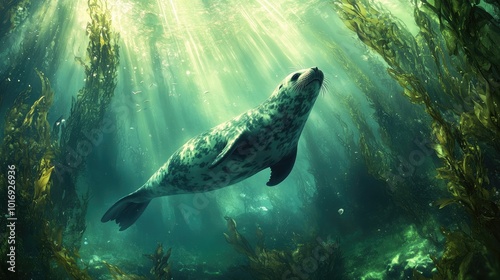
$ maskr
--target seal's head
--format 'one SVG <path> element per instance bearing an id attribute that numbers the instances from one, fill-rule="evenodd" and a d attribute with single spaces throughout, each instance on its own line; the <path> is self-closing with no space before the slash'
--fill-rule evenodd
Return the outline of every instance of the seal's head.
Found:
<path id="1" fill-rule="evenodd" d="M 281 92 L 283 88 L 286 93 L 284 94 L 290 95 L 303 94 L 307 92 L 318 92 L 323 82 L 324 77 L 323 72 L 316 67 L 299 70 L 292 73 L 287 76 L 278 87 L 275 91 Z"/>
<path id="2" fill-rule="evenodd" d="M 308 113 L 312 107 L 320 91 L 324 78 L 323 72 L 316 67 L 312 67 L 294 72 L 287 76 L 275 90 L 273 95 L 279 102 L 278 110 L 283 112 L 284 111 L 292 112 L 296 115 L 303 115 Z"/>

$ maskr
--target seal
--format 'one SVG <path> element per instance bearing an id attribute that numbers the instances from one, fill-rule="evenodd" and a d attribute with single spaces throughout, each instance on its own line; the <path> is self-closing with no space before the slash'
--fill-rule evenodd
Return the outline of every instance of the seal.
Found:
<path id="1" fill-rule="evenodd" d="M 291 73 L 278 85 L 270 97 L 260 105 L 189 140 L 175 152 L 159 170 L 151 176 L 147 182 L 134 192 L 118 200 L 102 217 L 101 222 L 115 220 L 120 227 L 120 231 L 127 229 L 138 219 L 153 198 L 178 194 L 205 192 L 229 186 L 241 181 L 269 167 L 272 171 L 267 186 L 274 186 L 282 182 L 290 173 L 295 163 L 299 138 L 321 88 L 324 76 L 322 71 L 315 67 Z"/>

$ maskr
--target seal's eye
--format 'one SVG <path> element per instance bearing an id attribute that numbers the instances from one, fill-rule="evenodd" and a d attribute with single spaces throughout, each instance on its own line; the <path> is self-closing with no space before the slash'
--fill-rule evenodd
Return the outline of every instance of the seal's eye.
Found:
<path id="1" fill-rule="evenodd" d="M 301 73 L 296 73 L 291 77 L 291 81 L 295 81 L 299 78 L 300 74 Z"/>

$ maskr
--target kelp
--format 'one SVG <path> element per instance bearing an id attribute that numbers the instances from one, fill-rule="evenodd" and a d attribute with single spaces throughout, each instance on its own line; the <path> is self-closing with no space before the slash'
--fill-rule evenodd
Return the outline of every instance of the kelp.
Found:
<path id="1" fill-rule="evenodd" d="M 238 232 L 236 222 L 230 217 L 225 216 L 227 222 L 228 232 L 223 234 L 227 242 L 238 252 L 244 255 L 248 258 L 249 264 L 245 269 L 257 279 L 304 279 L 308 278 L 313 279 L 345 279 L 345 272 L 343 258 L 337 242 L 324 242 L 320 239 L 314 240 L 310 240 L 304 243 L 296 243 L 296 248 L 293 250 L 269 250 L 264 245 L 265 236 L 261 228 L 257 226 L 256 233 L 257 241 L 254 249 L 244 237 Z"/>
<path id="2" fill-rule="evenodd" d="M 23 21 L 27 18 L 28 14 L 28 9 L 31 4 L 31 0 L 0 0 L 0 18 L 2 19 L 0 22 L 0 38 L 11 32 L 13 30 Z"/>
<path id="3" fill-rule="evenodd" d="M 445 248 L 441 259 L 431 256 L 437 268 L 437 272 L 432 279 L 487 279 L 491 278 L 490 271 L 496 268 L 483 269 L 484 263 L 488 264 L 489 252 L 484 246 L 470 235 L 461 230 L 449 231 L 443 228 L 441 230 L 446 239 Z"/>
<path id="4" fill-rule="evenodd" d="M 45 201 L 48 195 L 50 195 L 50 184 L 48 184 L 53 170 L 54 170 L 54 166 L 49 166 L 50 162 L 43 158 L 42 159 L 39 168 L 42 172 L 39 178 L 35 181 L 34 186 L 34 193 L 33 200 L 36 205 L 44 204 Z"/>
<path id="5" fill-rule="evenodd" d="M 84 132 L 100 127 L 105 112 L 113 96 L 117 81 L 117 69 L 119 62 L 119 48 L 118 43 L 119 37 L 118 33 L 114 33 L 111 24 L 111 16 L 105 2 L 97 0 L 89 0 L 88 3 L 90 16 L 91 20 L 87 25 L 86 31 L 89 38 L 89 43 L 87 47 L 87 55 L 88 63 L 80 58 L 75 58 L 85 69 L 85 85 L 78 93 L 77 98 L 73 100 L 71 108 L 71 116 L 67 121 L 66 129 L 63 129 L 62 138 L 62 150 L 66 150 L 69 146 L 75 148 L 78 141 L 85 138 Z"/>
<path id="6" fill-rule="evenodd" d="M 77 263 L 80 258 L 78 251 L 78 248 L 74 248 L 73 251 L 68 250 L 67 248 L 63 246 L 63 228 L 54 226 L 48 221 L 45 228 L 47 239 L 48 237 L 47 243 L 50 244 L 52 257 L 60 267 L 64 269 L 65 273 L 66 273 L 74 279 L 88 280 L 92 279 L 89 275 L 87 269 L 81 269 Z"/>
<path id="7" fill-rule="evenodd" d="M 129 274 L 124 272 L 118 267 L 105 261 L 101 262 L 107 267 L 110 272 L 111 276 L 116 280 L 147 280 L 148 278 L 132 274 Z M 170 278 L 166 278 L 164 279 L 168 279 Z"/>
<path id="8" fill-rule="evenodd" d="M 252 248 L 249 243 L 244 236 L 241 236 L 239 232 L 238 233 L 236 223 L 233 218 L 227 217 L 227 216 L 223 218 L 227 221 L 227 225 L 229 233 L 230 234 L 223 233 L 225 238 L 228 243 L 232 244 L 236 251 L 240 253 L 248 256 L 254 260 L 257 256 Z"/>
<path id="9" fill-rule="evenodd" d="M 360 61 L 358 56 L 351 56 L 339 45 L 334 41 L 330 41 L 329 44 L 332 55 L 335 59 L 344 69 L 350 80 L 364 93 L 369 105 L 373 109 L 373 113 L 368 115 L 366 110 L 361 110 L 361 104 L 357 103 L 351 94 L 338 94 L 337 100 L 343 104 L 342 108 L 346 109 L 359 135 L 358 141 L 347 144 L 344 139 L 339 139 L 351 156 L 347 157 L 353 166 L 360 163 L 354 163 L 360 155 L 369 174 L 379 180 L 390 196 L 392 202 L 402 210 L 404 215 L 421 225 L 429 220 L 430 211 L 426 208 L 419 207 L 419 197 L 434 190 L 429 190 L 433 180 L 406 180 L 414 175 L 414 171 L 428 172 L 427 166 L 423 165 L 428 155 L 427 151 L 422 152 L 417 143 L 425 143 L 424 139 L 430 134 L 430 129 L 424 125 L 425 114 L 420 111 L 400 102 L 398 96 L 387 98 L 379 98 L 397 89 L 397 84 L 390 80 L 383 72 L 385 65 L 381 63 L 370 53 L 363 55 Z M 355 31 L 359 24 L 377 24 L 384 25 L 384 20 L 389 20 L 390 16 L 377 15 L 377 19 L 372 19 L 366 22 L 354 22 L 352 27 Z M 414 155 L 418 149 L 418 166 L 414 166 L 408 162 L 408 155 Z M 369 37 L 375 39 L 386 33 L 385 31 L 374 31 L 370 34 L 363 38 L 370 42 Z M 394 60 L 401 60 L 407 63 L 411 57 L 400 56 L 399 50 L 390 53 L 394 55 Z M 407 48 L 416 49 L 416 43 L 401 40 L 398 44 Z M 406 133 L 408 127 L 413 127 L 421 133 L 417 136 Z M 363 70 L 365 67 L 369 67 L 369 71 L 378 83 L 373 83 Z M 370 9 L 363 7 L 358 7 L 359 13 L 368 14 Z M 375 120 L 379 127 L 368 124 L 367 119 Z M 352 148 L 357 148 L 357 154 L 352 154 Z M 402 117 L 401 110 L 405 111 L 405 118 Z M 377 84 L 384 84 L 383 90 Z M 349 13 L 356 13 L 351 9 Z"/>
<path id="10" fill-rule="evenodd" d="M 164 253 L 163 246 L 160 242 L 152 254 L 144 254 L 144 256 L 152 261 L 152 267 L 150 271 L 150 275 L 146 276 L 141 276 L 125 272 L 122 269 L 115 265 L 105 261 L 101 261 L 108 269 L 113 279 L 117 279 L 140 280 L 152 279 L 161 280 L 165 280 L 172 279 L 172 275 L 169 260 L 171 253 L 171 248 Z"/>
<path id="11" fill-rule="evenodd" d="M 500 42 L 500 28 L 483 8 L 471 4 L 467 1 L 460 1 L 437 1 L 434 6 L 424 0 L 423 10 L 415 9 L 415 19 L 420 28 L 420 34 L 428 45 L 436 65 L 442 65 L 437 74 L 443 92 L 452 97 L 454 101 L 462 107 L 462 111 L 454 112 L 460 116 L 460 128 L 464 135 L 475 138 L 492 147 L 498 152 L 500 148 L 499 104 L 500 100 L 500 78 L 499 74 L 500 52 L 497 47 Z M 455 69 L 450 69 L 442 47 L 435 47 L 436 32 L 432 28 L 432 22 L 431 18 L 433 14 L 438 17 L 441 35 L 449 54 L 453 56 Z M 452 75 L 453 70 L 461 75 Z"/>
<path id="12" fill-rule="evenodd" d="M 378 178 L 382 178 L 384 173 L 390 169 L 388 160 L 390 155 L 385 153 L 384 148 L 378 141 L 376 136 L 367 121 L 364 114 L 360 111 L 360 106 L 351 95 L 339 100 L 345 105 L 342 107 L 349 109 L 349 114 L 359 133 L 359 144 L 360 152 L 368 169 L 368 172 Z"/>
<path id="13" fill-rule="evenodd" d="M 41 93 L 39 98 L 30 106 L 28 101 L 31 87 L 19 95 L 7 115 L 3 141 L 0 156 L 3 166 L 16 165 L 16 216 L 21 217 L 24 222 L 16 224 L 16 250 L 18 255 L 23 257 L 18 259 L 18 267 L 30 267 L 16 272 L 24 278 L 30 278 L 38 273 L 54 275 L 60 275 L 60 271 L 51 264 L 55 261 L 65 269 L 66 273 L 78 279 L 90 279 L 84 270 L 80 269 L 76 263 L 77 250 L 71 255 L 62 243 L 63 231 L 62 227 L 55 227 L 53 208 L 50 192 L 52 184 L 51 178 L 55 168 L 53 162 L 56 149 L 51 143 L 50 126 L 47 120 L 48 111 L 53 101 L 54 93 L 51 88 L 49 80 L 41 72 L 36 70 L 41 82 Z M 2 255 L 6 249 L 2 246 Z M 4 182 L 3 173 L 0 181 Z M 1 189 L 8 184 L 2 184 Z"/>
<path id="14" fill-rule="evenodd" d="M 437 204 L 441 208 L 453 203 L 462 207 L 470 214 L 471 220 L 470 236 L 457 231 L 446 233 L 445 253 L 440 259 L 434 258 L 438 272 L 435 279 L 451 279 L 459 275 L 465 278 L 474 276 L 472 266 L 480 264 L 482 269 L 488 270 L 491 276 L 500 274 L 500 218 L 499 201 L 494 199 L 496 188 L 490 185 L 490 175 L 496 177 L 495 173 L 487 172 L 483 150 L 492 151 L 488 155 L 495 168 L 498 168 L 499 153 L 498 136 L 498 97 L 499 81 L 498 72 L 500 53 L 498 48 L 500 36 L 498 25 L 484 9 L 469 1 L 435 1 L 433 6 L 424 0 L 421 9 L 415 4 L 415 20 L 421 31 L 416 40 L 401 23 L 392 19 L 389 13 L 364 1 L 340 0 L 335 6 L 346 26 L 355 32 L 362 41 L 383 57 L 389 66 L 388 73 L 403 89 L 403 93 L 412 103 L 424 106 L 427 113 L 432 119 L 431 127 L 435 142 L 434 149 L 444 165 L 437 169 L 438 177 L 446 181 L 451 198 L 439 200 Z M 431 59 L 423 59 L 420 53 L 427 51 Z M 442 95 L 447 95 L 451 102 L 444 104 Z M 455 118 L 443 117 L 443 113 L 454 114 Z M 471 252 L 459 252 L 463 245 Z M 449 56 L 442 51 L 444 44 L 447 48 Z M 471 262 L 480 258 L 485 262 Z M 439 33 L 434 27 L 438 21 Z M 428 78 L 434 86 L 429 88 Z M 433 64 L 435 73 L 430 73 Z M 430 77 L 435 77 L 435 83 Z"/>
<path id="15" fill-rule="evenodd" d="M 88 26 L 89 43 L 88 52 L 90 63 L 86 69 L 86 86 L 79 93 L 62 134 L 62 141 L 54 141 L 50 134 L 51 128 L 47 120 L 48 111 L 52 103 L 54 94 L 47 79 L 42 73 L 37 71 L 41 82 L 41 95 L 30 105 L 31 86 L 20 94 L 7 114 L 1 156 L 4 166 L 15 165 L 17 173 L 17 214 L 30 223 L 20 223 L 16 229 L 18 241 L 17 255 L 28 256 L 18 260 L 18 266 L 31 268 L 19 272 L 21 276 L 27 279 L 39 274 L 59 278 L 70 276 L 76 279 L 90 279 L 86 271 L 78 266 L 78 251 L 85 228 L 85 218 L 89 197 L 89 192 L 81 198 L 77 196 L 75 188 L 76 176 L 83 169 L 84 165 L 74 166 L 70 173 L 60 174 L 65 171 L 64 160 L 68 155 L 68 147 L 73 146 L 84 138 L 84 132 L 93 126 L 98 126 L 102 119 L 106 108 L 109 103 L 116 85 L 116 69 L 118 62 L 118 48 L 116 42 L 117 36 L 111 35 L 109 12 L 100 6 L 97 1 L 89 1 L 91 21 Z M 6 253 L 7 247 L 1 247 L 2 253 Z M 2 173 L 0 180 L 4 182 L 5 178 Z M 7 185 L 2 183 L 2 188 Z"/>
<path id="16" fill-rule="evenodd" d="M 85 85 L 78 93 L 76 98 L 72 102 L 70 114 L 61 130 L 60 140 L 56 142 L 59 151 L 55 159 L 57 178 L 54 182 L 52 197 L 56 207 L 62 210 L 58 218 L 59 225 L 71 230 L 74 234 L 65 239 L 69 246 L 75 248 L 80 246 L 82 236 L 86 229 L 85 222 L 86 210 L 89 194 L 79 198 L 76 189 L 76 183 L 79 173 L 85 169 L 86 158 L 98 143 L 89 141 L 87 135 L 92 134 L 92 131 L 101 131 L 105 112 L 113 96 L 117 81 L 117 69 L 119 61 L 118 34 L 114 33 L 111 24 L 111 16 L 105 1 L 89 0 L 88 3 L 90 19 L 86 29 L 89 40 L 86 59 L 77 58 L 85 69 Z"/>
<path id="17" fill-rule="evenodd" d="M 170 263 L 168 263 L 171 253 L 171 247 L 164 254 L 163 247 L 161 243 L 159 243 L 154 253 L 149 255 L 144 255 L 148 258 L 153 262 L 153 266 L 150 271 L 151 275 L 153 275 L 154 279 L 159 279 L 157 280 L 166 279 L 171 279 L 171 270 Z"/>
<path id="18" fill-rule="evenodd" d="M 17 177 L 17 181 L 21 186 L 20 191 L 21 197 L 26 198 L 31 202 L 35 193 L 39 194 L 40 190 L 46 190 L 49 184 L 49 180 L 50 174 L 53 169 L 52 161 L 54 156 L 54 150 L 50 143 L 50 137 L 48 133 L 50 126 L 47 120 L 48 109 L 52 103 L 54 94 L 50 87 L 48 79 L 41 72 L 36 71 L 40 79 L 42 86 L 40 97 L 30 106 L 28 100 L 32 89 L 31 87 L 19 94 L 12 107 L 7 113 L 5 124 L 4 136 L 0 152 L 2 162 L 6 165 L 16 165 L 16 171 L 21 175 Z"/>
<path id="19" fill-rule="evenodd" d="M 75 149 L 78 142 L 85 138 L 84 133 L 100 127 L 102 121 L 107 108 L 113 96 L 117 81 L 117 69 L 119 62 L 119 48 L 118 46 L 119 34 L 112 32 L 111 17 L 105 3 L 97 0 L 88 0 L 90 19 L 86 30 L 90 41 L 87 48 L 87 55 L 88 63 L 77 57 L 76 60 L 80 62 L 85 69 L 85 85 L 78 93 L 71 106 L 71 113 L 62 132 L 61 141 L 61 150 L 65 151 L 70 147 Z"/>
<path id="20" fill-rule="evenodd" d="M 447 47 L 449 53 L 455 56 L 464 55 L 468 63 L 474 71 L 474 74 L 481 77 L 482 81 L 488 83 L 492 88 L 495 100 L 498 101 L 498 83 L 500 80 L 500 52 L 498 48 L 498 43 L 500 43 L 500 26 L 493 16 L 480 5 L 480 1 L 450 0 L 441 0 L 430 2 L 422 0 L 423 6 L 426 11 L 438 20 L 440 30 Z M 497 9 L 500 8 L 500 3 L 496 1 L 491 1 L 491 5 Z M 498 108 L 499 104 L 493 105 Z"/>

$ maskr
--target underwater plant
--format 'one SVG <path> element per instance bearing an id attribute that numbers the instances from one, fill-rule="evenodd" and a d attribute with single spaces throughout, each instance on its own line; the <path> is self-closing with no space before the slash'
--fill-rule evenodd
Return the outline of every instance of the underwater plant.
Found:
<path id="1" fill-rule="evenodd" d="M 0 3 L 0 18 L 2 18 L 2 21 L 0 21 L 0 38 L 4 36 L 10 32 L 18 26 L 21 22 L 27 18 L 28 14 L 28 9 L 31 4 L 31 0 L 2 0 Z"/>
<path id="2" fill-rule="evenodd" d="M 338 42 L 330 40 L 328 44 L 333 57 L 344 69 L 349 78 L 364 95 L 373 112 L 362 109 L 362 104 L 356 101 L 353 95 L 337 94 L 337 100 L 342 103 L 348 114 L 353 125 L 352 130 L 360 136 L 350 136 L 350 140 L 344 140 L 345 136 L 339 139 L 347 153 L 346 157 L 350 162 L 350 168 L 346 168 L 346 175 L 353 168 L 364 165 L 370 175 L 381 182 L 370 187 L 376 188 L 379 184 L 390 197 L 390 203 L 398 207 L 397 211 L 419 226 L 416 228 L 425 228 L 424 224 L 430 220 L 431 212 L 429 208 L 420 207 L 421 201 L 432 195 L 439 195 L 443 192 L 431 187 L 436 184 L 435 180 L 427 176 L 419 176 L 419 180 L 411 180 L 412 177 L 433 172 L 433 167 L 429 165 L 429 156 L 432 152 L 428 139 L 432 130 L 422 121 L 427 117 L 425 113 L 405 102 L 404 98 L 390 93 L 398 90 L 399 85 L 388 77 L 383 75 L 386 65 L 368 51 L 359 58 L 355 55 L 349 55 Z M 420 133 L 416 136 L 407 132 L 409 126 Z M 366 67 L 377 82 L 370 81 L 366 73 Z M 315 174 L 315 181 L 321 180 L 324 175 Z M 383 84 L 383 90 L 376 84 Z M 343 184 L 351 184 L 355 182 L 347 182 Z M 421 232 L 426 236 L 430 233 Z M 375 120 L 375 125 L 370 121 Z"/>
<path id="3" fill-rule="evenodd" d="M 245 268 L 251 275 L 257 279 L 319 279 L 345 279 L 345 271 L 342 253 L 337 242 L 323 242 L 320 238 L 308 240 L 302 244 L 297 242 L 295 250 L 280 250 L 274 249 L 270 250 L 265 247 L 264 242 L 265 236 L 261 228 L 257 227 L 256 233 L 257 241 L 254 249 L 242 234 L 238 232 L 235 220 L 226 216 L 225 219 L 227 221 L 228 233 L 224 233 L 225 240 L 238 252 L 244 255 L 248 258 L 249 264 Z"/>
<path id="4" fill-rule="evenodd" d="M 171 253 L 171 248 L 164 253 L 163 246 L 160 242 L 157 246 L 152 255 L 151 253 L 142 255 L 152 261 L 152 266 L 150 270 L 150 275 L 138 275 L 130 273 L 124 272 L 119 266 L 115 265 L 103 260 L 100 260 L 95 263 L 99 264 L 95 267 L 97 268 L 101 267 L 100 264 L 103 264 L 108 270 L 110 274 L 113 279 L 145 280 L 149 279 L 162 280 L 167 280 L 172 279 L 172 275 L 169 260 Z"/>
<path id="5" fill-rule="evenodd" d="M 101 261 L 108 269 L 113 279 L 120 280 L 126 279 L 129 280 L 147 280 L 148 278 L 141 276 L 126 273 L 122 271 L 119 267 L 109 263 L 105 261 Z M 170 278 L 166 278 L 164 279 L 168 279 Z"/>
<path id="6" fill-rule="evenodd" d="M 354 31 L 363 42 L 382 57 L 388 65 L 388 73 L 403 89 L 403 93 L 412 103 L 425 106 L 425 111 L 432 119 L 431 127 L 434 140 L 434 148 L 443 165 L 437 169 L 437 177 L 446 181 L 451 198 L 439 200 L 437 204 L 441 208 L 453 203 L 466 210 L 471 218 L 469 228 L 453 231 L 442 230 L 446 239 L 444 255 L 439 259 L 434 259 L 438 271 L 434 279 L 454 279 L 458 274 L 463 278 L 478 276 L 476 269 L 491 277 L 500 273 L 500 202 L 494 196 L 496 189 L 490 182 L 499 183 L 497 175 L 487 170 L 485 156 L 493 170 L 498 168 L 499 159 L 498 146 L 498 61 L 500 54 L 497 48 L 500 30 L 490 14 L 476 2 L 464 1 L 436 1 L 433 6 L 424 0 L 421 6 L 416 0 L 414 10 L 415 20 L 421 32 L 414 38 L 401 23 L 393 20 L 389 13 L 381 7 L 376 7 L 367 1 L 342 0 L 336 2 L 335 8 L 348 28 Z M 426 51 L 431 55 L 425 57 L 419 54 Z M 422 65 L 436 65 L 433 70 Z M 443 101 L 443 96 L 447 96 L 448 102 Z M 448 54 L 443 51 L 445 44 Z M 498 10 L 498 2 L 493 3 Z"/>
<path id="7" fill-rule="evenodd" d="M 118 48 L 116 42 L 117 36 L 111 35 L 111 24 L 108 12 L 99 1 L 89 1 L 89 9 L 91 16 L 91 23 L 87 26 L 90 39 L 88 50 L 90 65 L 86 68 L 87 84 L 80 92 L 72 107 L 72 116 L 68 119 L 60 141 L 53 135 L 47 119 L 48 112 L 52 104 L 54 93 L 51 88 L 49 80 L 39 70 L 37 73 L 41 82 L 41 93 L 39 98 L 30 105 L 29 98 L 32 90 L 31 85 L 17 97 L 7 114 L 3 139 L 0 154 L 0 158 L 4 166 L 12 166 L 16 174 L 16 211 L 10 211 L 11 215 L 19 216 L 30 223 L 17 223 L 16 228 L 16 254 L 23 257 L 17 260 L 17 267 L 30 268 L 18 271 L 20 276 L 27 279 L 41 277 L 60 278 L 68 275 L 75 279 L 91 279 L 87 272 L 78 265 L 78 251 L 85 228 L 85 220 L 86 210 L 89 199 L 89 193 L 79 198 L 76 192 L 76 174 L 83 169 L 84 165 L 72 166 L 72 170 L 63 174 L 63 179 L 58 178 L 62 172 L 67 171 L 61 163 L 68 155 L 68 146 L 84 138 L 81 129 L 96 126 L 102 120 L 106 106 L 110 102 L 116 83 L 116 67 L 118 63 Z M 6 177 L 4 173 L 0 177 L 2 192 L 6 187 Z M 7 254 L 8 246 L 1 246 L 1 252 Z M 7 205 L 2 204 L 3 213 L 8 213 Z M 2 216 L 1 220 L 7 220 L 7 216 Z M 2 236 L 9 233 L 2 232 Z"/>
<path id="8" fill-rule="evenodd" d="M 149 272 L 154 276 L 154 279 L 171 279 L 171 269 L 170 265 L 168 261 L 170 257 L 172 248 L 169 248 L 164 254 L 163 247 L 161 243 L 159 243 L 154 253 L 150 255 L 144 255 L 147 257 L 153 262 L 153 266 Z"/>
<path id="9" fill-rule="evenodd" d="M 55 217 L 50 193 L 52 184 L 51 176 L 54 170 L 54 157 L 56 150 L 51 141 L 50 126 L 47 120 L 48 111 L 52 103 L 54 95 L 48 79 L 41 72 L 36 70 L 41 82 L 41 95 L 30 107 L 27 102 L 31 88 L 21 93 L 8 113 L 6 118 L 4 136 L 0 152 L 0 158 L 4 166 L 14 166 L 16 176 L 15 203 L 14 207 L 6 209 L 7 204 L 1 206 L 4 213 L 10 213 L 10 217 L 20 217 L 30 223 L 16 223 L 16 237 L 15 244 L 16 254 L 23 257 L 17 259 L 17 267 L 31 268 L 17 271 L 23 278 L 31 278 L 37 275 L 60 275 L 58 268 L 53 266 L 54 261 L 64 268 L 67 274 L 79 279 L 90 279 L 84 270 L 80 269 L 76 263 L 77 250 L 69 251 L 62 245 L 63 228 L 55 226 Z M 2 191 L 5 191 L 7 179 L 3 173 L 0 177 Z M 2 254 L 7 254 L 7 246 L 1 246 Z M 3 215 L 1 219 L 8 219 Z M 2 236 L 9 232 L 2 232 Z"/>
<path id="10" fill-rule="evenodd" d="M 97 137 L 94 132 L 103 126 L 104 115 L 114 93 L 117 81 L 117 69 L 119 61 L 118 34 L 113 33 L 111 23 L 111 17 L 105 1 L 89 0 L 88 3 L 90 19 L 86 29 L 89 41 L 87 48 L 87 64 L 80 58 L 75 58 L 85 67 L 85 85 L 78 93 L 76 99 L 73 99 L 70 114 L 61 130 L 60 139 L 56 142 L 58 149 L 55 160 L 57 178 L 54 182 L 52 198 L 56 208 L 60 209 L 58 219 L 59 224 L 68 229 L 69 235 L 65 237 L 65 241 L 70 246 L 75 248 L 80 246 L 82 236 L 85 231 L 85 216 L 89 193 L 79 198 L 76 188 L 76 181 L 80 172 L 85 168 L 86 157 L 98 143 L 96 139 L 88 140 L 90 135 Z"/>

